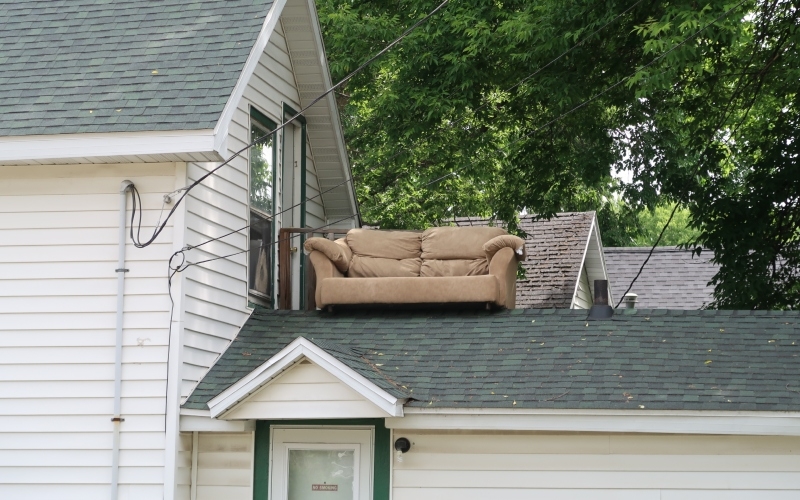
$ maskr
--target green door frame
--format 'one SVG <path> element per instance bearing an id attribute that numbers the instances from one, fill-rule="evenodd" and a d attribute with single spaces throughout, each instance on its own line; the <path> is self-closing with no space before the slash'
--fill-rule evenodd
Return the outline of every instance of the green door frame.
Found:
<path id="1" fill-rule="evenodd" d="M 373 472 L 373 500 L 389 500 L 390 470 L 390 462 L 392 458 L 390 438 L 390 430 L 386 428 L 384 419 L 344 419 L 342 420 L 291 420 L 257 421 L 255 436 L 253 492 L 253 500 L 268 500 L 269 496 L 270 430 L 272 426 L 333 426 L 337 427 L 356 426 L 369 426 L 374 427 Z"/>

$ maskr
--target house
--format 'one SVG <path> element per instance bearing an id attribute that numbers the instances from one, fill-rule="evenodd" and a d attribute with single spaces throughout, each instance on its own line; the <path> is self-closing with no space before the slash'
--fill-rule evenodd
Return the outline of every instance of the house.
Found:
<path id="1" fill-rule="evenodd" d="M 616 291 L 615 282 L 606 271 L 605 256 L 595 212 L 565 212 L 556 214 L 551 219 L 538 219 L 532 215 L 521 215 L 518 226 L 525 234 L 527 259 L 521 263 L 526 275 L 517 281 L 517 308 L 566 308 L 589 309 L 593 303 L 591 284 L 598 279 L 611 281 L 611 292 Z M 463 217 L 456 220 L 458 226 L 481 226 L 491 224 L 488 219 Z"/>
<path id="2" fill-rule="evenodd" d="M 637 295 L 636 306 L 642 308 L 671 309 L 702 309 L 713 301 L 713 287 L 709 285 L 719 267 L 711 261 L 713 254 L 707 250 L 698 255 L 693 255 L 691 250 L 666 247 L 655 247 L 641 275 L 635 281 L 630 292 Z M 618 293 L 623 294 L 639 271 L 650 251 L 650 247 L 608 247 L 603 250 L 609 279 Z"/>
<path id="3" fill-rule="evenodd" d="M 484 311 L 360 311 L 335 313 L 256 309 L 238 336 L 181 408 L 181 423 L 187 454 L 185 477 L 192 476 L 192 498 L 295 498 L 321 491 L 339 491 L 344 498 L 415 500 L 460 498 L 781 499 L 798 498 L 800 486 L 800 313 L 789 311 L 746 311 L 618 310 L 611 320 L 588 320 L 586 311 L 565 309 L 520 309 L 491 313 Z"/>
<path id="4" fill-rule="evenodd" d="M 0 254 L 0 499 L 143 499 L 183 497 L 182 463 L 189 461 L 179 429 L 179 407 L 240 330 L 256 303 L 271 307 L 280 300 L 300 306 L 303 261 L 300 231 L 318 227 L 345 230 L 359 223 L 347 157 L 333 96 L 303 109 L 331 85 L 314 4 L 308 0 L 181 0 L 110 2 L 83 0 L 39 2 L 21 0 L 0 5 Z M 169 256 L 182 250 L 187 263 L 218 259 L 190 267 L 167 281 Z M 281 233 L 288 245 L 280 279 L 274 242 Z M 138 249 L 130 242 L 133 234 L 145 243 L 158 224 L 166 220 L 166 227 L 148 247 Z M 142 227 L 131 221 L 132 185 L 138 190 Z M 184 190 L 230 158 L 230 162 L 190 190 Z M 303 110 L 302 116 L 277 131 L 279 125 Z M 245 145 L 260 137 L 259 145 L 247 151 Z"/>

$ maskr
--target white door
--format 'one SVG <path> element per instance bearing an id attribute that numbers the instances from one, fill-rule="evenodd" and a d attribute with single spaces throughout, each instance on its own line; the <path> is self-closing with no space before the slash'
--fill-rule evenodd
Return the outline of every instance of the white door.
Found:
<path id="1" fill-rule="evenodd" d="M 374 429 L 273 427 L 271 433 L 271 443 L 270 500 L 369 500 L 372 496 L 372 457 Z"/>

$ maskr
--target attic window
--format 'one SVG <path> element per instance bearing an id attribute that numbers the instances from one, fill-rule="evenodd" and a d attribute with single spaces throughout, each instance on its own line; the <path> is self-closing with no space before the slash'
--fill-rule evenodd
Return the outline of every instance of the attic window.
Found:
<path id="1" fill-rule="evenodd" d="M 254 108 L 251 108 L 249 141 L 257 143 L 249 150 L 249 174 L 250 178 L 249 189 L 250 214 L 248 284 L 251 294 L 267 299 L 272 297 L 273 265 L 274 250 L 272 243 L 274 239 L 273 217 L 274 213 L 275 143 L 275 134 L 271 133 L 276 127 L 276 123 Z"/>

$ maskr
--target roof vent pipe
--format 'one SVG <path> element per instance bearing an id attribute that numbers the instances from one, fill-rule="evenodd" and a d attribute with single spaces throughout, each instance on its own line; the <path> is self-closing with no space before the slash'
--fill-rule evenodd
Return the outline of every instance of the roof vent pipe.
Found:
<path id="1" fill-rule="evenodd" d="M 635 309 L 638 298 L 637 294 L 631 292 L 625 295 L 623 300 L 625 304 L 627 309 Z"/>
<path id="2" fill-rule="evenodd" d="M 608 280 L 594 280 L 594 302 L 589 312 L 588 319 L 591 320 L 597 320 L 610 319 L 613 315 L 613 309 L 608 302 Z"/>

